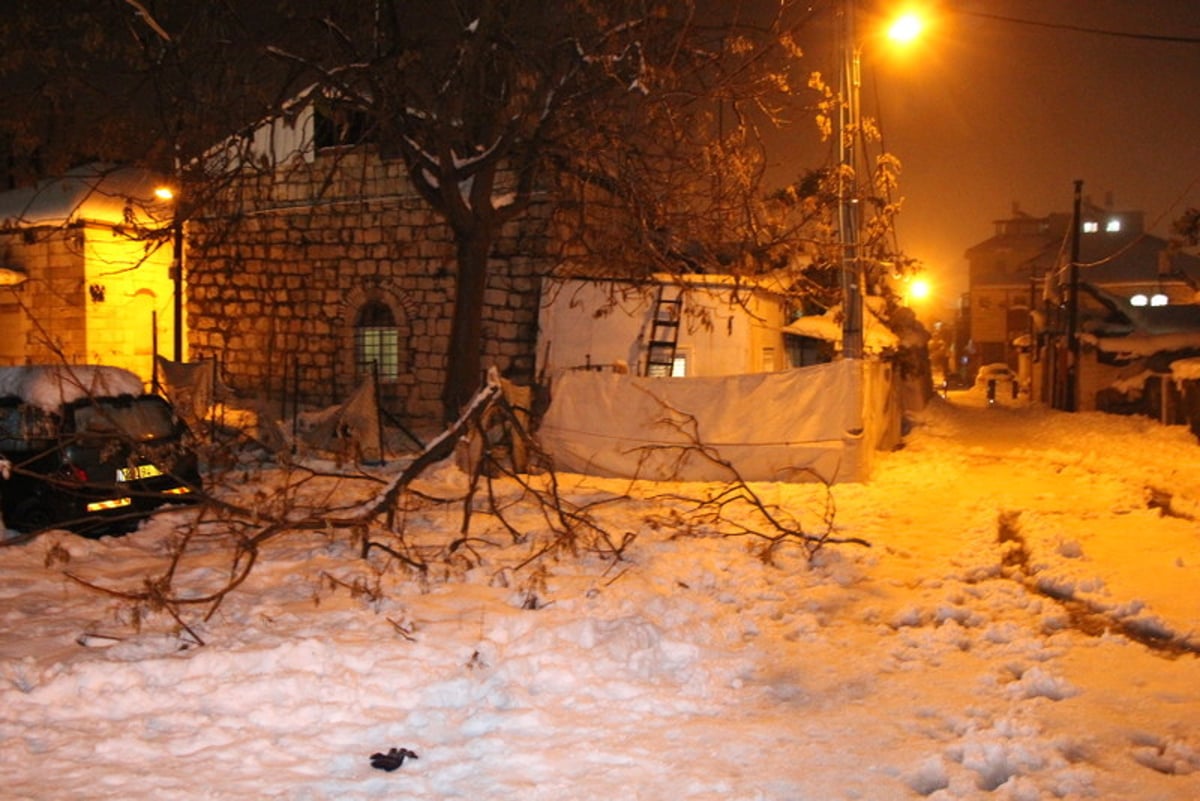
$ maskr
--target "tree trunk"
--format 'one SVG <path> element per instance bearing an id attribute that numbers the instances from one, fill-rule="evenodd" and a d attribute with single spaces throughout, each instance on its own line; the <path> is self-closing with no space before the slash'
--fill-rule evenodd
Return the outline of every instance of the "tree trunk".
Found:
<path id="1" fill-rule="evenodd" d="M 479 387 L 482 373 L 482 319 L 484 298 L 488 275 L 488 262 L 493 238 L 490 226 L 484 224 L 471 234 L 459 233 L 456 256 L 457 262 L 457 278 L 445 382 L 442 393 L 444 421 L 448 423 L 457 419 L 464 405 L 470 401 Z"/>

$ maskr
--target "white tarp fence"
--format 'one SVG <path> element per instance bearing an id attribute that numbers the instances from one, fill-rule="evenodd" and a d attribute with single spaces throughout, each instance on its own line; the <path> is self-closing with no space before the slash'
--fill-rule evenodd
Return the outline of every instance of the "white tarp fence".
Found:
<path id="1" fill-rule="evenodd" d="M 233 393 L 218 379 L 215 359 L 192 362 L 176 362 L 159 355 L 156 360 L 160 381 L 167 396 L 176 410 L 192 425 L 204 420 L 214 402 L 229 399 Z"/>
<path id="2" fill-rule="evenodd" d="M 325 412 L 320 419 L 300 433 L 300 439 L 309 447 L 338 453 L 340 458 L 367 464 L 380 464 L 383 460 L 381 445 L 381 424 L 376 385 L 374 375 L 368 375 L 344 403 Z"/>
<path id="3" fill-rule="evenodd" d="M 556 376 L 551 389 L 551 403 L 539 429 L 539 440 L 558 470 L 604 476 L 658 480 L 725 481 L 735 478 L 731 472 L 687 447 L 699 442 L 733 465 L 742 479 L 753 481 L 862 481 L 868 476 L 871 450 L 894 445 L 899 429 L 899 413 L 889 369 L 877 363 L 847 360 L 784 371 L 714 377 L 661 379 L 597 371 L 567 371 Z"/>

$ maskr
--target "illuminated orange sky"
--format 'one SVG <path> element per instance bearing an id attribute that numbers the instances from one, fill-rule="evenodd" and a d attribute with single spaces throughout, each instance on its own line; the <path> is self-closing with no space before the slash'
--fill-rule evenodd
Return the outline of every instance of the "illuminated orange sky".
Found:
<path id="1" fill-rule="evenodd" d="M 1144 210 L 1148 228 L 1161 236 L 1188 205 L 1200 205 L 1200 44 L 1109 36 L 995 19 L 990 16 L 1125 33 L 1200 39 L 1200 14 L 1191 0 L 966 0 L 943 3 L 934 28 L 903 57 L 867 42 L 863 52 L 863 110 L 881 121 L 887 149 L 902 160 L 901 192 L 906 202 L 898 225 L 901 248 L 927 263 L 939 304 L 950 305 L 966 287 L 965 249 L 991 236 L 994 220 L 1009 216 L 1015 203 L 1034 216 L 1071 209 L 1074 179 L 1082 179 L 1084 195 L 1100 205 L 1111 195 L 1117 210 Z M 799 135 L 773 155 L 773 174 L 788 174 L 788 161 L 814 167 L 825 153 Z M 819 22 L 810 27 L 809 67 L 828 72 L 830 26 Z"/>

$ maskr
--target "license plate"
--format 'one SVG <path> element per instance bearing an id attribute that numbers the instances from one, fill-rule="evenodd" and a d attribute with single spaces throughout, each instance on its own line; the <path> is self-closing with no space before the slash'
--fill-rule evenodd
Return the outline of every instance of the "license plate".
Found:
<path id="1" fill-rule="evenodd" d="M 152 463 L 129 468 L 118 468 L 116 472 L 116 478 L 118 482 L 126 482 L 156 477 L 162 475 L 161 471 Z"/>

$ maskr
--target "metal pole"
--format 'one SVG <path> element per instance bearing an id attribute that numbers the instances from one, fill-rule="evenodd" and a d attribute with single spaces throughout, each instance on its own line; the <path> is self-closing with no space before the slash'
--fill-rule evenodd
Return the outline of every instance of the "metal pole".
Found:
<path id="1" fill-rule="evenodd" d="M 157 365 L 158 355 L 158 314 L 157 310 L 152 310 L 151 331 L 152 348 L 151 361 L 151 373 L 152 379 L 151 384 L 152 392 L 156 394 L 160 394 L 160 384 Z"/>
<path id="2" fill-rule="evenodd" d="M 1080 349 L 1081 342 L 1078 332 L 1078 299 L 1080 240 L 1082 223 L 1081 214 L 1082 180 L 1075 180 L 1074 185 L 1073 226 L 1070 255 L 1066 334 L 1067 338 L 1068 356 L 1064 410 L 1071 412 L 1078 411 L 1078 392 Z"/>
<path id="3" fill-rule="evenodd" d="M 173 331 L 174 361 L 183 362 L 183 223 L 177 212 L 173 222 L 173 255 L 171 271 L 174 289 L 173 307 L 174 317 L 173 321 L 174 327 Z"/>
<path id="4" fill-rule="evenodd" d="M 841 256 L 841 283 L 843 306 L 843 358 L 858 359 L 863 356 L 863 278 L 859 254 L 859 214 L 857 193 L 858 175 L 856 169 L 855 141 L 860 135 L 860 90 L 861 84 L 860 55 L 855 32 L 856 0 L 843 0 L 841 19 L 841 57 L 842 63 L 840 89 L 843 105 L 838 118 L 839 162 L 839 224 L 842 243 Z"/>

